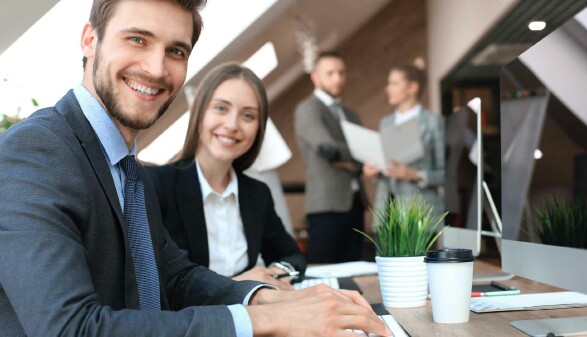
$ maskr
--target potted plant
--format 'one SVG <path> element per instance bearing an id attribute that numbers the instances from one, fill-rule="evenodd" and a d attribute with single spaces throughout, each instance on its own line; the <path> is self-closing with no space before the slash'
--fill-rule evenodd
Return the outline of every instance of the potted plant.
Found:
<path id="1" fill-rule="evenodd" d="M 543 207 L 535 210 L 539 221 L 534 227 L 534 234 L 539 238 L 535 241 L 545 244 L 575 248 L 587 248 L 587 206 L 579 200 L 569 201 L 563 198 L 560 200 L 553 196 L 552 201 L 547 201 Z"/>
<path id="2" fill-rule="evenodd" d="M 363 232 L 357 231 L 370 240 L 375 245 L 377 252 L 376 260 L 383 302 L 386 307 L 402 308 L 423 306 L 426 302 L 428 293 L 427 269 L 423 260 L 426 253 L 444 231 L 443 220 L 447 213 L 438 215 L 434 212 L 434 208 L 425 201 L 421 195 L 417 195 L 411 198 L 390 198 L 385 208 L 377 212 L 373 212 L 375 220 L 376 241 Z"/>

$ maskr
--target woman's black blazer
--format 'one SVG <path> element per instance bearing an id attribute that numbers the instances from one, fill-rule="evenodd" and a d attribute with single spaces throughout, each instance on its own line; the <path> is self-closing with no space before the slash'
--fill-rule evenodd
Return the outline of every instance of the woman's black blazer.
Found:
<path id="1" fill-rule="evenodd" d="M 209 267 L 209 253 L 207 237 L 207 232 L 201 190 L 193 157 L 162 166 L 145 166 L 151 177 L 157 193 L 164 224 L 170 235 L 181 248 L 187 250 L 191 261 L 204 266 Z M 286 231 L 281 220 L 276 213 L 273 201 L 269 188 L 264 183 L 245 175 L 241 172 L 237 172 L 239 207 L 248 247 L 248 266 L 241 273 L 254 267 L 260 252 L 267 265 L 276 261 L 290 262 L 302 275 L 305 269 L 305 260 L 294 240 Z"/>

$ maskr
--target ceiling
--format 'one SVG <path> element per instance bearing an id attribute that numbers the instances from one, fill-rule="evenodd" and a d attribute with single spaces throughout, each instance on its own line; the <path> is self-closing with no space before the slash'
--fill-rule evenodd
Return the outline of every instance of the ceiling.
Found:
<path id="1" fill-rule="evenodd" d="M 0 3 L 0 55 L 31 26 L 56 4 L 60 1 L 58 0 L 37 0 L 33 1 L 13 0 L 2 0 Z"/>
<path id="2" fill-rule="evenodd" d="M 494 28 L 488 31 L 472 48 L 464 57 L 447 75 L 444 79 L 443 87 L 448 88 L 461 83 L 471 83 L 498 80 L 502 66 L 510 62 L 525 50 L 542 39 L 587 6 L 587 0 L 521 0 L 500 20 L 495 24 Z M 484 65 L 475 65 L 474 60 L 490 45 L 498 46 L 502 52 L 501 62 Z M 543 31 L 532 31 L 528 29 L 529 22 L 536 20 L 546 21 L 547 25 Z M 500 47 L 511 45 L 509 50 Z"/>

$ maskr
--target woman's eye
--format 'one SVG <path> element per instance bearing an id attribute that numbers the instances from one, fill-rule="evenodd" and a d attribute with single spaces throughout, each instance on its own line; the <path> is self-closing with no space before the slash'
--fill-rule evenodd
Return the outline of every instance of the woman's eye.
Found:
<path id="1" fill-rule="evenodd" d="M 218 112 L 225 112 L 227 110 L 226 107 L 220 105 L 216 105 L 215 107 L 214 105 L 214 110 Z"/>
<path id="2" fill-rule="evenodd" d="M 254 120 L 256 119 L 256 115 L 252 113 L 245 113 L 244 116 L 245 119 L 248 120 Z"/>

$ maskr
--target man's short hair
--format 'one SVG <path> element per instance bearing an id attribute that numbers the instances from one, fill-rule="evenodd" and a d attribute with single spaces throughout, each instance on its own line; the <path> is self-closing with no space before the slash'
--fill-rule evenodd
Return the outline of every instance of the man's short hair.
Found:
<path id="1" fill-rule="evenodd" d="M 114 14 L 117 6 L 121 1 L 128 1 L 126 0 L 94 0 L 91 9 L 89 21 L 96 31 L 98 36 L 98 41 L 102 41 L 107 24 Z M 159 0 L 162 1 L 167 1 L 180 7 L 186 11 L 191 13 L 193 18 L 193 32 L 191 41 L 193 47 L 198 40 L 203 26 L 203 22 L 201 17 L 200 12 L 205 5 L 207 0 Z M 83 67 L 85 68 L 87 58 L 83 56 Z"/>
<path id="2" fill-rule="evenodd" d="M 314 63 L 314 69 L 315 69 L 317 65 L 322 59 L 329 58 L 335 58 L 344 61 L 343 57 L 342 56 L 339 52 L 330 50 L 328 51 L 323 51 L 318 54 Z"/>

